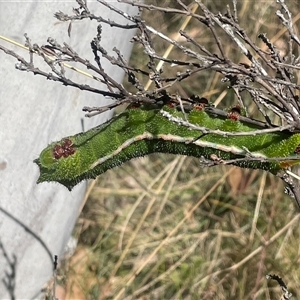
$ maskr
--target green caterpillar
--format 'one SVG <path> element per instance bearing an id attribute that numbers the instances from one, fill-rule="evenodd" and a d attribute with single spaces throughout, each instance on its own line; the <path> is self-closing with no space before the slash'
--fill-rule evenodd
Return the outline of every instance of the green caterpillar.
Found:
<path id="1" fill-rule="evenodd" d="M 293 134 L 289 132 L 282 132 L 266 133 L 257 135 L 237 136 L 232 135 L 226 136 L 213 133 L 204 134 L 195 127 L 204 127 L 210 130 L 218 130 L 231 133 L 244 132 L 251 132 L 262 128 L 258 125 L 239 121 L 239 112 L 233 110 L 225 117 L 209 113 L 203 106 L 196 105 L 186 113 L 171 105 L 152 106 L 143 105 L 135 109 L 132 105 L 122 113 L 105 123 L 86 132 L 65 138 L 60 141 L 51 144 L 41 152 L 39 158 L 35 160 L 40 169 L 40 175 L 37 182 L 52 181 L 59 182 L 70 190 L 81 181 L 86 179 L 95 178 L 109 169 L 122 164 L 133 158 L 140 157 L 157 152 L 192 156 L 200 158 L 224 160 L 241 159 L 231 164 L 241 167 L 267 170 L 275 174 L 281 169 L 300 163 L 300 160 L 278 161 L 268 161 L 267 158 L 296 156 L 299 152 L 300 134 Z M 262 159 L 249 161 L 249 156 Z"/>

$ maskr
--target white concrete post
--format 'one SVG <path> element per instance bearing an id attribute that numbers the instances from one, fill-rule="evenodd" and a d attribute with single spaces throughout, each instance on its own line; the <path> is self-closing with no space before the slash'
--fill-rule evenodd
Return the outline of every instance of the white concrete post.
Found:
<path id="1" fill-rule="evenodd" d="M 86 181 L 79 185 L 71 192 L 59 184 L 51 183 L 35 184 L 38 177 L 38 167 L 32 162 L 48 143 L 82 131 L 81 119 L 85 116 L 81 110 L 83 106 L 101 106 L 106 103 L 104 97 L 49 81 L 39 76 L 35 76 L 31 73 L 22 72 L 15 69 L 16 60 L 0 51 L 0 243 L 0 299 L 20 299 L 41 298 L 40 290 L 52 274 L 53 262 L 53 255 L 61 256 L 72 231 L 87 185 Z M 74 22 L 70 39 L 67 33 L 68 24 L 60 22 L 52 16 L 59 10 L 69 14 L 73 13 L 71 8 L 79 6 L 76 2 L 62 1 L 20 1 L 16 2 L 0 1 L 0 34 L 24 44 L 25 40 L 23 34 L 27 33 L 34 43 L 45 44 L 48 37 L 53 37 L 60 43 L 67 42 L 77 53 L 93 62 L 93 56 L 90 50 L 90 42 L 96 34 L 97 23 L 93 21 Z M 103 25 L 102 39 L 107 50 L 111 50 L 115 46 L 128 58 L 131 51 L 130 38 L 136 31 L 112 28 L 108 25 Z M 87 3 L 91 11 L 107 19 L 126 24 L 125 20 L 95 1 Z M 85 130 L 108 119 L 111 113 L 84 120 Z M 123 72 L 103 61 L 105 69 L 119 83 L 123 78 Z M 73 72 L 71 79 L 97 87 L 98 83 Z M 131 15 L 137 14 L 136 8 L 120 4 L 115 1 L 114 5 Z M 2 45 L 15 50 L 21 55 L 28 58 L 28 52 L 16 48 L 0 40 Z"/>

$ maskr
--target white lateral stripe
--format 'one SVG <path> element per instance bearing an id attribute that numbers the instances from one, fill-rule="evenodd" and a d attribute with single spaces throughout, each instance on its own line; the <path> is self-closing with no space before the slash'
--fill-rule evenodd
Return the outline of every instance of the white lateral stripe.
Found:
<path id="1" fill-rule="evenodd" d="M 100 158 L 96 162 L 91 165 L 90 169 L 92 169 L 108 160 L 113 158 L 125 149 L 134 143 L 143 140 L 161 140 L 174 142 L 188 144 L 193 144 L 200 147 L 205 148 L 209 148 L 219 150 L 225 152 L 231 153 L 237 155 L 246 155 L 249 153 L 245 149 L 239 148 L 235 146 L 229 146 L 210 142 L 201 140 L 201 139 L 197 140 L 193 137 L 182 137 L 170 134 L 162 134 L 154 135 L 148 132 L 142 134 L 127 140 L 116 149 L 112 153 Z M 251 156 L 258 158 L 268 158 L 264 154 L 257 152 L 251 154 Z"/>

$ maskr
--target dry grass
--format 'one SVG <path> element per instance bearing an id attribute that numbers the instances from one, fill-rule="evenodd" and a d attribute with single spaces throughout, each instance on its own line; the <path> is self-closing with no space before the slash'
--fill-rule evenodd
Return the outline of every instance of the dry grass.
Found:
<path id="1" fill-rule="evenodd" d="M 275 177 L 261 171 L 244 170 L 233 167 L 217 167 L 209 169 L 200 169 L 198 159 L 165 155 L 153 155 L 132 161 L 99 177 L 79 218 L 73 234 L 80 240 L 75 254 L 60 271 L 67 299 L 83 298 L 88 299 L 280 299 L 282 292 L 277 283 L 264 278 L 268 273 L 275 273 L 282 277 L 295 297 L 300 289 L 299 256 L 299 237 L 300 231 L 298 210 L 291 199 L 284 195 L 282 183 Z M 270 38 L 280 32 L 278 20 L 274 14 L 276 7 L 275 1 L 244 1 L 238 6 L 241 25 L 255 41 L 259 32 L 267 32 Z M 197 93 L 214 101 L 222 94 L 221 108 L 233 104 L 234 98 L 231 91 L 227 91 L 218 74 L 202 75 L 175 87 L 181 95 Z M 144 18 L 150 22 L 159 19 L 161 31 L 174 35 L 184 20 L 177 16 L 164 15 L 145 11 Z M 197 30 L 196 24 L 189 24 L 186 30 L 193 34 L 195 39 L 206 39 L 205 32 Z M 224 3 L 229 1 L 205 1 L 215 11 L 225 11 Z M 300 8 L 298 1 L 286 1 L 298 21 Z M 132 63 L 138 65 L 144 61 L 140 49 L 134 48 Z M 276 36 L 275 44 L 285 52 L 285 37 L 283 33 Z M 240 52 L 228 45 L 226 51 L 242 61 Z M 207 39 L 207 47 L 216 47 Z M 162 54 L 167 46 L 161 44 Z M 175 51 L 171 56 L 177 57 Z"/>

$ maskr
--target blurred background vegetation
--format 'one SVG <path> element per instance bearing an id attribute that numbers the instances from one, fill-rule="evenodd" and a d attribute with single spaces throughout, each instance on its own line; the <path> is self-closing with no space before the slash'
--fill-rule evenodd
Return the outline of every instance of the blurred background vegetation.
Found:
<path id="1" fill-rule="evenodd" d="M 284 194 L 284 186 L 281 180 L 263 171 L 242 169 L 228 166 L 220 166 L 207 169 L 200 168 L 198 159 L 157 154 L 138 159 L 100 175 L 89 193 L 73 233 L 79 243 L 73 256 L 65 260 L 58 272 L 59 285 L 66 299 L 280 299 L 282 291 L 275 281 L 265 279 L 268 273 L 281 276 L 296 299 L 300 296 L 300 242 L 299 210 L 294 201 Z M 276 1 L 237 1 L 239 23 L 255 44 L 264 50 L 265 46 L 257 37 L 259 33 L 265 33 L 282 53 L 286 52 L 288 35 L 275 13 L 278 8 Z M 219 108 L 225 108 L 237 103 L 233 93 L 223 82 L 220 74 L 209 71 L 196 74 L 172 87 L 172 91 L 184 97 L 197 94 L 217 103 Z M 185 18 L 183 15 L 144 10 L 141 17 L 150 25 L 174 39 Z M 208 29 L 192 20 L 185 29 L 194 39 L 200 41 L 211 52 L 218 51 Z M 248 63 L 240 51 L 227 37 L 229 43 L 222 43 L 229 58 L 236 62 Z M 147 59 L 141 46 L 135 45 L 129 64 L 143 68 Z M 202 1 L 211 11 L 225 13 L 227 4 L 232 8 L 232 1 L 204 1 Z M 289 0 L 287 4 L 293 16 L 295 30 L 299 29 L 300 2 Z M 181 8 L 175 0 L 151 1 L 152 5 Z M 169 45 L 157 39 L 156 50 L 162 56 Z M 182 52 L 174 49 L 169 57 L 184 59 Z M 255 117 L 255 107 L 249 97 L 247 110 Z M 165 66 L 164 73 L 173 72 L 172 68 Z M 194 5 L 193 1 L 184 0 L 185 5 Z M 178 42 L 185 44 L 185 39 L 179 38 Z M 131 89 L 125 77 L 124 85 Z M 140 78 L 145 85 L 147 78 Z M 299 50 L 295 48 L 295 54 L 299 55 Z"/>

